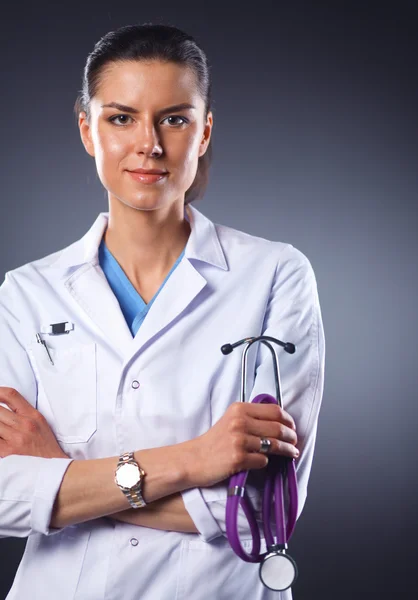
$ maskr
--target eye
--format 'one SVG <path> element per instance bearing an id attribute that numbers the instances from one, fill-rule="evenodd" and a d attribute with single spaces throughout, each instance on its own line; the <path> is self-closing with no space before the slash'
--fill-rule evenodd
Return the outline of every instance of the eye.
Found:
<path id="1" fill-rule="evenodd" d="M 108 121 L 118 126 L 124 126 L 128 124 L 126 119 L 133 119 L 129 115 L 123 114 L 117 114 L 119 115 L 114 115 L 108 118 Z M 163 122 L 169 119 L 172 120 L 180 119 L 180 122 L 175 123 L 171 122 L 170 125 L 178 128 L 185 124 L 189 123 L 188 119 L 184 117 L 176 115 L 172 115 L 165 118 Z M 118 118 L 120 120 L 117 122 Z"/>
<path id="2" fill-rule="evenodd" d="M 126 118 L 130 119 L 132 118 L 128 115 L 124 114 L 119 114 L 108 118 L 108 121 L 114 123 L 116 123 L 116 119 Z M 122 126 L 127 124 L 125 123 L 119 123 L 118 127 L 119 126 L 122 125 Z"/>
<path id="3" fill-rule="evenodd" d="M 166 117 L 167 118 L 162 121 L 164 121 L 168 119 L 180 119 L 183 121 L 180 123 L 175 124 L 171 123 L 176 127 L 178 127 L 189 122 L 185 117 L 178 116 L 174 115 Z"/>

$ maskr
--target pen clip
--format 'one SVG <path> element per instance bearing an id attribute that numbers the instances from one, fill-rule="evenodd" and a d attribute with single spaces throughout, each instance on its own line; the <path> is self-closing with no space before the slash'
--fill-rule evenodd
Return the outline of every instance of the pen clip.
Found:
<path id="1" fill-rule="evenodd" d="M 36 335 L 37 342 L 42 344 L 44 347 L 47 353 L 49 359 L 52 365 L 54 365 L 54 363 L 51 357 L 50 353 L 46 344 L 44 340 L 42 339 L 40 334 L 38 332 Z"/>

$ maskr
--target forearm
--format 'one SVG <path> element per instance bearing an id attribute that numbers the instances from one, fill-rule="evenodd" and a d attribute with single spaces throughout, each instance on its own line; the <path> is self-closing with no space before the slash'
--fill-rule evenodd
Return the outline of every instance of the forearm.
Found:
<path id="1" fill-rule="evenodd" d="M 74 460 L 67 469 L 56 497 L 50 523 L 51 527 L 63 527 L 110 515 L 129 509 L 130 505 L 127 499 L 114 481 L 114 476 L 119 457 L 115 457 L 87 460 Z M 146 474 L 143 486 L 143 498 L 148 503 L 152 503 L 159 499 L 176 493 L 194 486 L 188 467 L 194 460 L 193 440 L 179 444 L 158 448 L 141 450 L 134 452 L 135 459 L 144 470 Z"/>
<path id="2" fill-rule="evenodd" d="M 198 531 L 184 505 L 181 494 L 179 492 L 155 501 L 143 508 L 139 509 L 132 508 L 108 516 L 108 518 L 140 526 L 169 531 L 173 531 L 191 533 L 197 533 Z"/>

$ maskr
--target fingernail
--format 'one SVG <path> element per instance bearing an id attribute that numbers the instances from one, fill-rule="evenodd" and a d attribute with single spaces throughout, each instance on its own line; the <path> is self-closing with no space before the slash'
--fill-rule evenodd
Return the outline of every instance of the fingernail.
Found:
<path id="1" fill-rule="evenodd" d="M 299 454 L 299 450 L 295 449 L 294 452 L 295 457 L 298 457 L 300 453 Z"/>

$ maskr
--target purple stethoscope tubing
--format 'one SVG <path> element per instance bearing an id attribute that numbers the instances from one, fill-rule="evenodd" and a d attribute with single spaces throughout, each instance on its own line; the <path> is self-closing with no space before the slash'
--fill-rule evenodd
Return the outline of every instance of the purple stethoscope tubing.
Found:
<path id="1" fill-rule="evenodd" d="M 262 499 L 262 526 L 268 552 L 260 553 L 260 534 L 254 511 L 247 494 L 245 486 L 249 471 L 242 471 L 233 475 L 229 481 L 226 509 L 226 531 L 228 540 L 234 552 L 245 562 L 260 563 L 260 579 L 265 586 L 276 591 L 281 591 L 293 585 L 297 575 L 296 562 L 285 552 L 296 523 L 298 506 L 298 496 L 295 460 L 289 457 L 274 455 L 270 455 L 268 464 L 265 469 L 265 478 Z M 268 336 L 246 338 L 235 343 L 222 346 L 221 351 L 225 354 L 231 353 L 234 347 L 246 343 L 242 357 L 241 402 L 245 402 L 246 373 L 247 354 L 251 345 L 258 341 L 266 345 L 272 354 L 276 387 L 276 398 L 268 394 L 260 394 L 253 399 L 252 403 L 275 403 L 282 407 L 279 370 L 277 355 L 269 341 L 273 341 L 282 346 L 289 353 L 294 354 L 296 347 L 291 343 L 285 343 Z M 249 524 L 252 537 L 252 547 L 250 553 L 244 550 L 239 537 L 237 525 L 239 507 L 241 506 Z M 276 529 L 276 541 L 271 528 L 271 501 L 274 497 L 274 513 Z M 286 482 L 288 495 L 287 523 L 285 517 L 285 486 Z"/>

